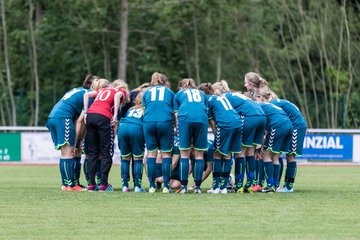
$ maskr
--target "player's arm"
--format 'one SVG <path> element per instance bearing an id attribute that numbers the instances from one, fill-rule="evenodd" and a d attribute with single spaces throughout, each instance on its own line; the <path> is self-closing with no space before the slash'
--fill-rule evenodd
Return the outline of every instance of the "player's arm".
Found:
<path id="1" fill-rule="evenodd" d="M 86 117 L 89 105 L 89 99 L 92 98 L 96 97 L 97 93 L 97 91 L 89 91 L 91 92 L 86 92 L 83 97 L 84 109 L 84 121 L 86 124 Z"/>
<path id="2" fill-rule="evenodd" d="M 206 162 L 207 166 L 206 170 L 203 172 L 202 182 L 203 181 L 205 181 L 212 171 L 212 163 L 210 162 Z"/>

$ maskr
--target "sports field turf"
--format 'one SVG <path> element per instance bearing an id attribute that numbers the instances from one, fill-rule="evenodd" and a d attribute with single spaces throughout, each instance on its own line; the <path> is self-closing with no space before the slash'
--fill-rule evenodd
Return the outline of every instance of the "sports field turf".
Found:
<path id="1" fill-rule="evenodd" d="M 360 239 L 360 167 L 299 167 L 298 178 L 295 187 L 297 192 L 290 194 L 282 193 L 266 194 L 262 193 L 217 195 L 204 194 L 196 195 L 191 193 L 186 195 L 172 194 L 124 193 L 120 192 L 119 166 L 114 166 L 110 174 L 111 182 L 117 191 L 113 193 L 85 192 L 61 192 L 59 183 L 60 179 L 57 166 L 0 166 L 0 177 L 2 183 L 0 189 L 0 239 L 222 239 Z M 204 188 L 210 188 L 210 181 L 206 181 Z"/>

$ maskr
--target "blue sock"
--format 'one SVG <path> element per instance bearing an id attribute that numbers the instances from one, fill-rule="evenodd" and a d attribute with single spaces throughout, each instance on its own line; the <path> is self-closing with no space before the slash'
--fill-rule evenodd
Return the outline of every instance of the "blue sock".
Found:
<path id="1" fill-rule="evenodd" d="M 75 166 L 75 162 L 73 158 L 69 159 L 60 159 L 60 165 L 59 163 L 61 176 L 62 180 L 62 184 L 65 186 L 69 186 L 71 187 L 75 186 L 74 178 Z"/>
<path id="2" fill-rule="evenodd" d="M 123 160 L 122 158 L 120 167 L 121 169 L 121 174 L 122 186 L 124 187 L 128 187 L 128 185 L 129 187 L 128 182 L 130 167 L 130 161 L 128 160 Z"/>
<path id="3" fill-rule="evenodd" d="M 271 162 L 264 162 L 265 175 L 267 182 L 267 186 L 270 187 L 274 187 L 274 170 L 273 163 Z"/>
<path id="4" fill-rule="evenodd" d="M 257 185 L 258 180 L 258 176 L 259 172 L 258 173 L 259 167 L 259 161 L 255 159 L 255 165 L 254 176 L 253 185 Z"/>
<path id="5" fill-rule="evenodd" d="M 279 186 L 279 179 L 280 169 L 280 165 L 278 164 L 273 164 L 274 170 L 274 182 L 275 188 L 278 188 Z"/>
<path id="6" fill-rule="evenodd" d="M 282 176 L 283 172 L 284 166 L 283 158 L 281 157 L 280 156 L 279 161 L 280 166 L 279 173 L 278 181 L 280 184 Z"/>
<path id="7" fill-rule="evenodd" d="M 133 163 L 134 179 L 134 183 L 135 187 L 137 187 L 141 188 L 142 179 L 143 169 L 143 161 L 141 160 L 134 160 Z"/>
<path id="8" fill-rule="evenodd" d="M 74 157 L 74 162 L 75 168 L 74 175 L 75 173 L 74 180 L 76 184 L 80 184 L 80 180 L 81 168 L 81 157 Z"/>
<path id="9" fill-rule="evenodd" d="M 292 162 L 288 162 L 287 165 L 285 177 L 285 188 L 286 186 L 289 190 L 293 188 L 296 175 L 297 171 L 297 165 L 296 161 Z"/>
<path id="10" fill-rule="evenodd" d="M 147 158 L 147 169 L 148 167 L 147 173 L 149 181 L 150 187 L 151 188 L 155 188 L 156 171 L 156 158 L 150 157 L 152 158 Z"/>
<path id="11" fill-rule="evenodd" d="M 221 159 L 214 158 L 213 161 L 213 189 L 219 188 L 220 179 L 222 170 L 221 167 Z"/>
<path id="12" fill-rule="evenodd" d="M 204 159 L 196 159 L 194 165 L 193 171 L 194 173 L 194 177 L 196 189 L 200 189 L 201 184 L 202 182 L 202 178 L 204 169 L 204 165 L 205 165 Z"/>
<path id="13" fill-rule="evenodd" d="M 221 175 L 222 179 L 221 185 L 220 189 L 225 189 L 227 186 L 229 182 L 229 178 L 231 170 L 232 165 L 232 161 L 230 159 L 228 160 L 224 159 L 223 162 L 223 167 Z"/>
<path id="14" fill-rule="evenodd" d="M 163 158 L 162 161 L 162 173 L 164 181 L 164 187 L 168 188 L 169 190 L 169 186 L 171 174 L 172 162 L 172 158 Z"/>
<path id="15" fill-rule="evenodd" d="M 189 158 L 180 158 L 180 178 L 181 184 L 183 188 L 187 186 L 188 182 L 189 166 Z"/>
<path id="16" fill-rule="evenodd" d="M 243 187 L 243 183 L 245 172 L 246 165 L 244 157 L 238 157 L 240 158 L 235 158 L 235 182 L 236 188 L 241 189 L 239 188 Z"/>
<path id="17" fill-rule="evenodd" d="M 264 182 L 265 176 L 263 160 L 261 159 L 259 159 L 258 162 L 258 182 L 257 184 L 262 187 L 264 186 Z"/>
<path id="18" fill-rule="evenodd" d="M 255 160 L 254 156 L 246 156 L 245 159 L 246 159 L 247 167 L 247 179 L 246 186 L 244 187 L 248 188 L 252 186 L 251 185 L 253 182 L 254 178 L 255 164 Z"/>
<path id="19" fill-rule="evenodd" d="M 88 174 L 88 159 L 86 159 L 84 160 L 83 171 L 85 176 L 86 182 L 87 180 L 87 185 L 91 184 L 90 183 L 89 177 Z"/>
<path id="20" fill-rule="evenodd" d="M 102 184 L 101 183 L 101 160 L 99 159 L 97 160 L 96 169 L 96 180 L 98 185 Z"/>

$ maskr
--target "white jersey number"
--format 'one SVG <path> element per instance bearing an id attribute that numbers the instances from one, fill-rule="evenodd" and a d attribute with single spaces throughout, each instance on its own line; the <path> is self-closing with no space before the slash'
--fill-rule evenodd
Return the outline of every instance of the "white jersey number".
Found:
<path id="1" fill-rule="evenodd" d="M 156 100 L 160 101 L 164 101 L 165 87 L 160 87 L 158 88 L 154 87 L 149 90 L 151 93 L 151 101 L 156 101 Z M 157 96 L 157 92 L 158 90 L 159 94 Z"/>
<path id="2" fill-rule="evenodd" d="M 231 104 L 228 100 L 227 98 L 223 97 L 219 97 L 218 96 L 217 101 L 220 101 L 222 104 L 225 110 L 229 110 L 233 109 L 232 105 Z"/>
<path id="3" fill-rule="evenodd" d="M 187 94 L 188 100 L 190 102 L 201 102 L 201 98 L 200 91 L 196 89 L 188 89 L 183 92 Z"/>

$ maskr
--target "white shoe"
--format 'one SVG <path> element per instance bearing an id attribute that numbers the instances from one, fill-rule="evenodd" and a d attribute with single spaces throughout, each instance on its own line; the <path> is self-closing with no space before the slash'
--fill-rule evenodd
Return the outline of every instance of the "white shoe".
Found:
<path id="1" fill-rule="evenodd" d="M 157 190 L 153 187 L 152 187 L 150 188 L 149 189 L 149 193 L 155 193 L 156 191 Z"/>
<path id="2" fill-rule="evenodd" d="M 134 192 L 137 193 L 142 192 L 146 192 L 144 188 L 136 187 L 135 186 Z"/>
<path id="3" fill-rule="evenodd" d="M 220 189 L 220 193 L 223 194 L 228 194 L 228 192 L 227 188 L 223 188 L 225 189 Z"/>
<path id="4" fill-rule="evenodd" d="M 286 193 L 293 193 L 294 191 L 294 189 L 293 188 L 289 189 L 287 187 L 283 187 L 283 188 L 277 190 L 277 192 Z"/>
<path id="5" fill-rule="evenodd" d="M 130 188 L 125 186 L 122 188 L 122 192 L 130 192 Z"/>
<path id="6" fill-rule="evenodd" d="M 194 192 L 196 194 L 201 194 L 202 193 L 201 189 L 195 189 Z"/>
<path id="7" fill-rule="evenodd" d="M 218 188 L 214 189 L 210 189 L 206 192 L 208 193 L 213 194 L 219 194 L 220 193 L 220 189 Z"/>
<path id="8" fill-rule="evenodd" d="M 164 186 L 162 193 L 171 193 L 171 190 L 165 187 Z"/>

